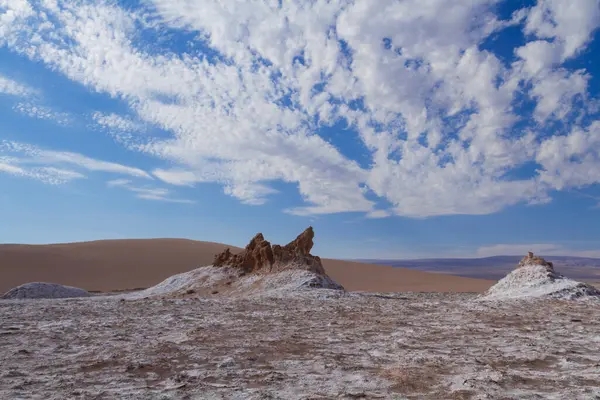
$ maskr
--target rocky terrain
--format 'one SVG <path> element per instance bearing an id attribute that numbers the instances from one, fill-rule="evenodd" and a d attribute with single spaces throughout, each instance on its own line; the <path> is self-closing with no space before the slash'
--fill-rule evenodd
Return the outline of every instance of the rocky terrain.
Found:
<path id="1" fill-rule="evenodd" d="M 589 303 L 552 300 L 533 300 L 529 302 L 476 302 L 471 294 L 359 294 L 323 289 L 270 296 L 132 300 L 120 301 L 116 296 L 84 299 L 23 301 L 7 300 L 0 302 L 0 399 L 357 399 L 589 399 L 600 398 L 600 307 Z"/>
<path id="2" fill-rule="evenodd" d="M 596 301 L 570 301 L 572 296 L 539 296 L 540 291 L 553 294 L 555 286 L 563 277 L 555 273 L 551 264 L 528 256 L 517 269 L 482 297 L 465 293 L 355 293 L 327 288 L 327 284 L 309 284 L 329 278 L 316 269 L 318 259 L 309 253 L 312 241 L 311 232 L 301 235 L 294 245 L 275 248 L 257 236 L 240 256 L 220 255 L 216 259 L 232 260 L 177 275 L 152 288 L 134 293 L 73 299 L 3 300 L 0 304 L 0 399 L 353 399 L 600 399 L 600 306 Z M 489 296 L 504 290 L 520 291 L 520 296 Z M 545 278 L 524 272 L 543 269 Z M 225 286 L 230 292 L 214 293 Z M 539 291 L 527 292 L 533 286 Z"/>

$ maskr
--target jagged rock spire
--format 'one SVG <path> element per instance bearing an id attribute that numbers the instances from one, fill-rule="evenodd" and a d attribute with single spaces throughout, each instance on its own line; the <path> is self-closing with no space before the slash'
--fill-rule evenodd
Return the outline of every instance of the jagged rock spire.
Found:
<path id="1" fill-rule="evenodd" d="M 305 231 L 301 233 L 298 237 L 285 246 L 273 245 L 266 241 L 261 233 L 256 234 L 246 247 L 244 251 L 238 254 L 234 254 L 228 249 L 221 253 L 216 255 L 213 264 L 215 266 L 227 266 L 241 268 L 248 273 L 257 271 L 270 272 L 293 268 L 304 269 L 317 273 L 325 275 L 325 272 L 319 257 L 311 255 L 310 252 L 314 244 L 314 231 L 312 227 L 308 227 Z"/>

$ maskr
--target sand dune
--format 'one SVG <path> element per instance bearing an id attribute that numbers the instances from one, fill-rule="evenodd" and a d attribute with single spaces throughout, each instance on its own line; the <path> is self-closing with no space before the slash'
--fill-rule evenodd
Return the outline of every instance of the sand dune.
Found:
<path id="1" fill-rule="evenodd" d="M 108 291 L 150 287 L 170 276 L 212 263 L 214 255 L 229 247 L 236 251 L 241 249 L 224 244 L 180 239 L 133 239 L 129 240 L 110 240 L 76 243 L 44 245 L 0 245 L 0 293 L 22 284 L 34 281 L 52 282 L 78 287 L 92 291 Z M 483 292 L 493 285 L 493 281 L 460 277 L 378 265 L 365 264 L 347 261 L 323 259 L 326 273 L 348 290 L 359 291 Z"/>
<path id="2" fill-rule="evenodd" d="M 360 263 L 340 260 L 324 259 L 323 261 L 327 274 L 349 291 L 392 292 L 402 291 L 427 292 L 483 292 L 493 285 L 496 281 L 462 277 L 430 272 L 426 272 L 405 268 Z"/>

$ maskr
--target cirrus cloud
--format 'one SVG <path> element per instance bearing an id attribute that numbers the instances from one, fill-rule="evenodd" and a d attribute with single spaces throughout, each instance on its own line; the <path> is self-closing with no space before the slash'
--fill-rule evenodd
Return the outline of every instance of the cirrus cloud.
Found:
<path id="1" fill-rule="evenodd" d="M 14 156 L 8 156 L 0 157 L 0 162 L 4 160 L 5 172 L 13 171 L 13 174 L 17 175 L 32 176 L 30 173 L 26 173 L 25 167 L 32 168 L 31 171 L 42 171 L 57 176 L 61 176 L 63 179 L 58 179 L 56 183 L 62 183 L 71 179 L 84 177 L 81 173 L 57 168 L 56 166 L 66 165 L 88 171 L 110 173 L 127 175 L 139 178 L 153 179 L 150 175 L 141 169 L 120 164 L 91 158 L 78 153 L 63 151 L 46 150 L 30 144 L 12 141 L 2 140 L 0 143 L 0 154 L 11 154 Z"/>

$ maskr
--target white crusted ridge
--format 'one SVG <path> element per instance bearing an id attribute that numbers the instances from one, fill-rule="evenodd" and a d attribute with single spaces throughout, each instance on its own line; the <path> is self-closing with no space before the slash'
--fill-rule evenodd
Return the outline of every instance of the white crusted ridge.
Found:
<path id="1" fill-rule="evenodd" d="M 156 285 L 145 290 L 124 295 L 126 297 L 132 299 L 156 296 L 162 296 L 180 294 L 184 294 L 190 290 L 195 290 L 204 289 L 216 286 L 221 283 L 230 279 L 237 278 L 239 275 L 238 271 L 230 268 L 216 268 L 212 266 L 205 266 L 186 272 L 174 275 L 168 278 Z"/>
<path id="2" fill-rule="evenodd" d="M 123 295 L 126 299 L 136 299 L 150 297 L 166 297 L 190 295 L 215 294 L 241 295 L 248 294 L 277 294 L 315 288 L 343 290 L 343 288 L 329 277 L 309 271 L 294 268 L 290 265 L 290 269 L 275 273 L 253 274 L 246 274 L 238 268 L 206 266 L 172 276 L 154 286 L 142 291 Z"/>
<path id="3" fill-rule="evenodd" d="M 73 298 L 88 297 L 92 295 L 84 289 L 52 283 L 38 282 L 34 282 L 30 283 L 24 284 L 10 290 L 3 295 L 1 299 L 46 299 Z"/>
<path id="4" fill-rule="evenodd" d="M 240 286 L 246 286 L 247 285 L 255 287 L 254 292 L 261 292 L 267 294 L 283 294 L 296 291 L 315 288 L 324 289 L 343 290 L 342 286 L 338 284 L 328 276 L 314 273 L 309 271 L 297 269 L 290 269 L 278 273 L 253 276 L 252 279 L 242 279 L 239 283 Z"/>
<path id="5" fill-rule="evenodd" d="M 569 279 L 558 273 L 554 269 L 551 263 L 546 262 L 538 264 L 533 264 L 522 261 L 519 267 L 507 275 L 480 297 L 483 300 L 503 300 L 533 298 L 546 298 L 568 300 L 584 300 L 595 299 L 600 301 L 600 290 L 588 284 Z M 525 259 L 532 259 L 533 254 L 531 254 Z"/>

